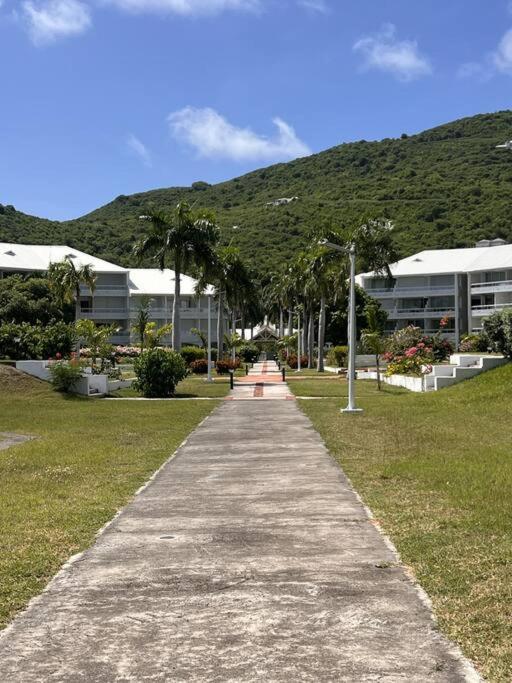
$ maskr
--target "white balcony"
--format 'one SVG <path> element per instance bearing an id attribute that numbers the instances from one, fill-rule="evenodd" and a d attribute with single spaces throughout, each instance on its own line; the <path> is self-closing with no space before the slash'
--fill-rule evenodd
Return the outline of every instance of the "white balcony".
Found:
<path id="1" fill-rule="evenodd" d="M 507 280 L 503 281 L 487 282 L 475 283 L 471 285 L 471 290 L 472 294 L 480 294 L 506 292 L 512 292 L 512 280 Z"/>
<path id="2" fill-rule="evenodd" d="M 454 309 L 446 308 L 410 308 L 404 309 L 396 308 L 392 310 L 386 310 L 390 319 L 404 319 L 411 318 L 415 319 L 428 318 L 433 318 L 454 317 L 455 313 Z"/>
<path id="3" fill-rule="evenodd" d="M 365 289 L 366 293 L 371 296 L 378 299 L 393 298 L 400 298 L 419 297 L 426 298 L 430 296 L 455 296 L 455 289 L 454 285 L 438 285 L 434 286 L 426 285 L 424 286 L 416 286 L 412 287 L 400 286 L 396 286 L 392 288 L 374 289 Z"/>
<path id="4" fill-rule="evenodd" d="M 92 309 L 82 309 L 80 312 L 80 317 L 93 320 L 123 320 L 128 318 L 128 308 L 94 308 Z"/>
<path id="5" fill-rule="evenodd" d="M 488 316 L 497 311 L 502 311 L 506 309 L 512 308 L 512 302 L 502 302 L 504 303 L 499 303 L 484 305 L 473 306 L 471 310 L 473 316 L 478 317 L 484 316 Z"/>
<path id="6" fill-rule="evenodd" d="M 95 288 L 93 294 L 88 287 L 81 285 L 80 288 L 80 292 L 81 296 L 111 296 L 128 297 L 128 289 L 126 285 L 118 284 L 97 284 Z"/>
<path id="7" fill-rule="evenodd" d="M 209 309 L 197 307 L 198 308 L 184 308 L 180 309 L 180 319 L 188 319 L 207 318 Z M 172 320 L 172 314 L 173 316 L 172 308 L 167 309 L 163 308 L 151 308 L 149 314 L 149 319 L 166 320 Z M 130 309 L 129 316 L 132 319 L 136 318 L 139 312 L 138 309 Z M 210 314 L 215 317 L 217 313 L 213 307 Z"/>

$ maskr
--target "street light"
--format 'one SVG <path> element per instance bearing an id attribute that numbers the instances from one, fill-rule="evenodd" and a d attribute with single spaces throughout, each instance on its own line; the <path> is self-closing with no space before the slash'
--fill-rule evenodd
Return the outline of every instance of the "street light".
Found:
<path id="1" fill-rule="evenodd" d="M 511 150 L 512 152 L 512 140 L 510 140 L 502 144 L 498 145 L 497 144 L 496 149 L 504 149 Z"/>
<path id="2" fill-rule="evenodd" d="M 208 300 L 208 337 L 207 358 L 207 362 L 208 366 L 207 371 L 207 382 L 209 383 L 213 382 L 211 368 L 211 356 L 212 354 L 211 339 L 211 294 L 210 292 L 207 296 Z"/>
<path id="3" fill-rule="evenodd" d="M 343 246 L 330 242 L 326 239 L 321 239 L 317 244 L 340 252 L 349 254 L 350 262 L 350 284 L 349 307 L 348 334 L 349 355 L 348 366 L 348 406 L 340 411 L 344 413 L 362 413 L 362 409 L 356 407 L 355 402 L 355 373 L 356 339 L 355 291 L 355 264 L 356 250 L 354 242 L 347 246 Z"/>

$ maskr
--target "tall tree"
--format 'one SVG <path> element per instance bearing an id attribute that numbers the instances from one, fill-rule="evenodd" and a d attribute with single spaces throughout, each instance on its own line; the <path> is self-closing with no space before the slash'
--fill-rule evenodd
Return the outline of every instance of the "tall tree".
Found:
<path id="1" fill-rule="evenodd" d="M 87 264 L 76 267 L 71 257 L 67 256 L 63 261 L 50 264 L 48 271 L 48 280 L 51 288 L 60 302 L 65 303 L 74 303 L 75 307 L 75 322 L 80 318 L 80 289 L 82 285 L 87 286 L 93 295 L 95 289 L 96 277 L 95 273 L 91 265 Z"/>
<path id="2" fill-rule="evenodd" d="M 198 269 L 203 273 L 211 272 L 216 260 L 214 250 L 219 238 L 219 232 L 213 213 L 203 210 L 194 211 L 187 202 L 180 202 L 171 213 L 160 211 L 149 211 L 142 219 L 148 222 L 148 228 L 134 247 L 134 254 L 139 260 L 146 256 L 152 257 L 162 271 L 170 265 L 175 273 L 172 328 L 172 347 L 178 352 L 181 348 L 181 320 L 180 315 L 181 299 L 181 277 L 187 270 Z"/>

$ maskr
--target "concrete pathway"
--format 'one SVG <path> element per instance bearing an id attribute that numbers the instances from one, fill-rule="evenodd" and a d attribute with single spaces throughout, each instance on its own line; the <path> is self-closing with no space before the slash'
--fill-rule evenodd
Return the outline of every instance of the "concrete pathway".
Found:
<path id="1" fill-rule="evenodd" d="M 247 376 L 243 377 L 237 377 L 235 381 L 235 388 L 225 400 L 251 400 L 255 399 L 276 400 L 295 400 L 286 383 L 282 379 L 282 375 L 275 362 L 269 361 L 255 363 Z"/>
<path id="2" fill-rule="evenodd" d="M 68 565 L 0 637 L 0 680 L 13 683 L 120 681 L 311 682 L 351 681 L 456 682 L 479 679 L 453 646 L 437 632 L 426 605 L 401 568 L 394 553 L 371 520 L 309 422 L 293 401 L 224 401 L 101 535 L 92 548 Z"/>

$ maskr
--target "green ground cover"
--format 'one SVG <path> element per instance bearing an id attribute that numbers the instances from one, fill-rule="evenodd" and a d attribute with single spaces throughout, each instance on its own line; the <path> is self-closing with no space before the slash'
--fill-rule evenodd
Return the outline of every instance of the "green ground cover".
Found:
<path id="1" fill-rule="evenodd" d="M 345 400 L 303 401 L 299 402 L 358 491 L 397 546 L 405 564 L 411 568 L 432 599 L 442 630 L 458 643 L 489 680 L 503 682 L 512 680 L 512 424 L 512 368 L 512 364 L 436 393 L 418 394 L 385 390 L 379 393 L 373 382 L 357 382 L 358 402 L 366 411 L 361 415 L 340 415 L 339 410 Z M 340 385 L 319 380 L 301 380 L 289 385 L 297 395 L 326 395 L 326 389 L 339 389 Z"/>
<path id="2" fill-rule="evenodd" d="M 229 377 L 223 376 L 214 376 L 214 382 L 206 383 L 204 375 L 191 375 L 177 385 L 175 398 L 221 398 L 227 395 L 230 390 L 230 382 Z M 133 388 L 126 388 L 111 392 L 111 396 L 120 398 L 139 397 L 142 395 Z"/>
<path id="3" fill-rule="evenodd" d="M 334 375 L 317 375 L 316 377 L 308 376 L 295 376 L 287 377 L 288 386 L 295 396 L 304 397 L 320 397 L 329 398 L 333 397 L 348 398 L 348 384 L 345 377 Z M 376 389 L 376 383 L 370 380 L 360 380 L 356 382 L 356 391 L 357 397 L 368 397 L 372 399 L 381 399 L 387 396 L 393 396 L 403 394 L 409 394 L 408 390 L 401 388 L 388 385 L 383 385 L 380 394 Z"/>
<path id="4" fill-rule="evenodd" d="M 152 402 L 123 402 L 62 396 L 52 391 L 49 385 L 20 374 L 9 368 L 0 367 L 0 430 L 35 436 L 35 440 L 0 451 L 0 617 L 1 627 L 34 595 L 40 592 L 51 577 L 70 556 L 90 545 L 96 533 L 172 453 L 188 434 L 218 403 L 214 401 Z"/>

